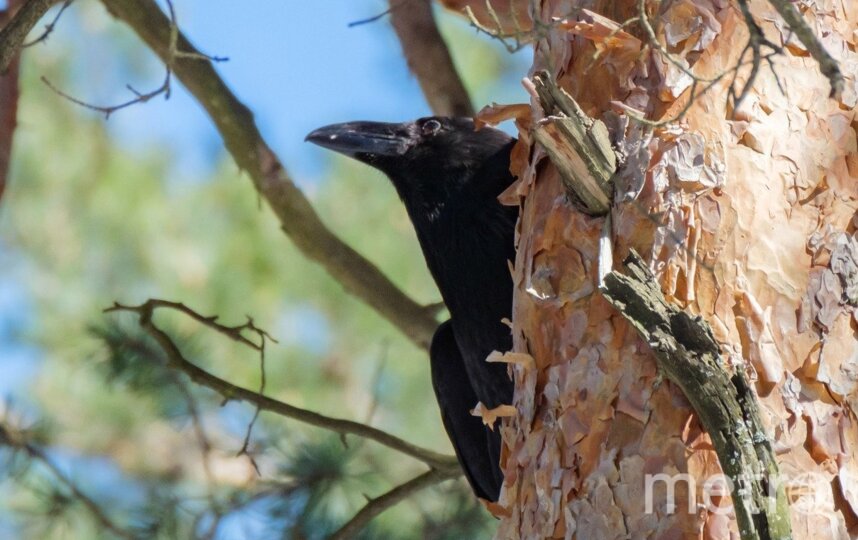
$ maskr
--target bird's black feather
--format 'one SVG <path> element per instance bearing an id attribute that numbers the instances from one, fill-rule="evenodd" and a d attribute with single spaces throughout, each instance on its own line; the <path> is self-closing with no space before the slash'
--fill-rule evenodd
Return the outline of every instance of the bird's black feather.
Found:
<path id="1" fill-rule="evenodd" d="M 435 117 L 397 124 L 355 122 L 324 127 L 308 135 L 310 141 L 362 161 L 386 173 L 399 193 L 416 231 L 428 267 L 452 317 L 437 330 L 431 353 L 433 383 L 446 429 L 476 494 L 496 501 L 502 480 L 499 462 L 501 442 L 497 429 L 490 431 L 469 414 L 478 399 L 488 409 L 512 402 L 512 384 L 504 364 L 485 362 L 490 352 L 510 350 L 512 343 L 510 330 L 501 320 L 511 316 L 512 282 L 507 261 L 514 260 L 514 233 L 518 209 L 501 205 L 497 197 L 513 180 L 509 170 L 511 149 L 516 140 L 494 128 L 475 129 L 472 119 Z"/>
<path id="2" fill-rule="evenodd" d="M 455 339 L 450 321 L 445 321 L 435 332 L 430 349 L 432 381 L 444 425 L 466 477 L 476 495 L 487 500 L 497 500 L 500 486 L 498 479 L 500 475 L 499 467 L 496 461 L 487 458 L 490 454 L 490 447 L 499 447 L 499 434 L 495 432 L 487 432 L 480 419 L 467 413 L 478 400 L 467 375 L 459 348 Z M 498 439 L 495 443 L 489 439 Z"/>

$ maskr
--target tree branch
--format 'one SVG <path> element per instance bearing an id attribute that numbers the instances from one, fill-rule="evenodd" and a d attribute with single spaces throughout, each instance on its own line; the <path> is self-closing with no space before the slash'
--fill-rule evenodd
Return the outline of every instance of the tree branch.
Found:
<path id="1" fill-rule="evenodd" d="M 22 44 L 21 47 L 25 48 L 33 46 L 39 43 L 45 42 L 54 30 L 61 17 L 65 11 L 71 4 L 75 0 L 65 0 L 52 21 L 45 26 L 45 28 L 41 34 L 32 40 Z M 61 0 L 56 0 L 55 3 L 57 3 Z"/>
<path id="2" fill-rule="evenodd" d="M 805 47 L 809 53 L 819 64 L 821 73 L 828 78 L 831 90 L 830 97 L 836 99 L 840 98 L 844 85 L 844 78 L 837 62 L 826 50 L 793 4 L 787 0 L 769 0 L 769 2 L 781 16 L 792 31 Z"/>
<path id="3" fill-rule="evenodd" d="M 153 312 L 159 307 L 173 307 L 159 300 L 150 300 L 139 306 L 127 306 L 116 304 L 104 311 L 109 312 L 132 312 L 138 315 L 140 325 L 159 345 L 166 354 L 169 367 L 183 372 L 194 382 L 215 391 L 227 400 L 235 400 L 248 402 L 263 410 L 344 435 L 349 434 L 369 439 L 420 461 L 433 468 L 450 475 L 462 474 L 456 457 L 445 455 L 419 447 L 386 432 L 358 422 L 330 417 L 300 408 L 233 384 L 206 371 L 186 359 L 170 336 L 153 323 Z M 198 315 L 195 319 L 199 320 L 207 318 Z"/>
<path id="4" fill-rule="evenodd" d="M 1 200 L 7 183 L 11 162 L 12 145 L 17 124 L 17 113 L 19 93 L 19 60 L 18 49 L 10 45 L 6 45 L 11 49 L 15 49 L 7 64 L 0 71 L 0 198 Z M 21 0 L 11 0 L 8 4 L 6 10 L 0 10 L 0 23 L 4 23 L 20 14 L 20 10 L 14 11 L 24 2 Z M 0 56 L 7 53 L 2 41 L 0 41 Z M 11 24 L 0 30 L 1 36 Z"/>
<path id="5" fill-rule="evenodd" d="M 358 533 L 373 519 L 383 512 L 421 490 L 425 488 L 453 477 L 448 473 L 432 469 L 422 474 L 405 483 L 398 486 L 378 497 L 371 499 L 361 510 L 339 529 L 330 536 L 328 540 L 345 540 L 357 537 Z"/>
<path id="6" fill-rule="evenodd" d="M 748 384 L 741 367 L 731 376 L 721 362 L 720 348 L 707 324 L 699 317 L 695 318 L 667 303 L 655 278 L 638 254 L 633 250 L 624 262 L 628 276 L 613 272 L 606 275 L 601 290 L 607 300 L 624 316 L 651 347 L 659 369 L 673 383 L 679 386 L 691 404 L 712 441 L 723 471 L 729 479 L 734 509 L 742 540 L 787 540 L 791 538 L 789 513 L 784 487 L 779 480 L 777 463 L 761 420 L 756 395 Z"/>
<path id="7" fill-rule="evenodd" d="M 138 540 L 138 536 L 116 524 L 102 509 L 97 502 L 84 493 L 48 456 L 44 450 L 28 441 L 21 433 L 7 425 L 0 423 L 0 446 L 6 446 L 24 452 L 29 458 L 38 462 L 45 466 L 56 479 L 70 491 L 75 500 L 81 502 L 99 524 L 106 530 L 118 537 L 128 540 Z"/>
<path id="8" fill-rule="evenodd" d="M 210 61 L 199 58 L 199 54 L 180 32 L 177 39 L 179 53 L 172 61 L 173 73 L 206 110 L 222 137 L 226 147 L 240 168 L 248 173 L 261 197 L 266 200 L 278 218 L 284 231 L 304 255 L 323 266 L 346 290 L 364 301 L 392 323 L 420 347 L 427 348 L 437 324 L 431 312 L 414 302 L 385 277 L 375 266 L 343 242 L 324 225 L 305 196 L 291 180 L 277 157 L 261 136 L 249 109 L 236 98 L 216 72 Z M 128 24 L 151 49 L 165 62 L 170 60 L 170 21 L 152 0 L 102 0 L 107 9 L 115 16 Z M 194 57 L 189 59 L 186 53 L 191 53 Z"/>
<path id="9" fill-rule="evenodd" d="M 0 73 L 4 73 L 18 53 L 27 35 L 37 23 L 53 5 L 61 0 L 29 0 L 17 11 L 9 22 L 0 31 Z"/>
<path id="10" fill-rule="evenodd" d="M 398 37 L 410 70 L 414 73 L 434 114 L 444 116 L 474 116 L 475 112 L 465 87 L 454 65 L 449 51 L 437 27 L 433 13 L 431 0 L 390 0 L 391 23 Z"/>

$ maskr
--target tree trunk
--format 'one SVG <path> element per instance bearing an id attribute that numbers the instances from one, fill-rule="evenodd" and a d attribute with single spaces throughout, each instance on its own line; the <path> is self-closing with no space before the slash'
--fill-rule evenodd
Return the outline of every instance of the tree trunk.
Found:
<path id="1" fill-rule="evenodd" d="M 707 322 L 721 351 L 720 362 L 728 373 L 743 372 L 752 383 L 786 496 L 793 539 L 858 538 L 858 275 L 858 156 L 856 152 L 858 55 L 858 4 L 850 0 L 799 1 L 795 5 L 846 76 L 845 89 L 832 99 L 828 79 L 768 1 L 748 0 L 749 10 L 761 32 L 755 35 L 739 3 L 726 0 L 682 0 L 645 3 L 651 35 L 639 17 L 639 0 L 531 1 L 531 21 L 517 25 L 536 37 L 533 74 L 544 70 L 593 118 L 605 120 L 620 157 L 607 231 L 616 271 L 632 248 L 645 258 L 669 304 Z M 531 354 L 535 362 L 514 363 L 516 415 L 504 425 L 506 486 L 499 509 L 499 538 L 695 538 L 722 539 L 740 536 L 728 491 L 712 483 L 722 471 L 714 445 L 684 393 L 672 381 L 662 381 L 651 347 L 599 291 L 600 235 L 609 216 L 582 213 L 580 197 L 568 194 L 564 178 L 532 133 L 523 135 L 513 166 L 519 178 L 504 198 L 522 207 L 515 279 L 513 328 L 516 352 Z M 534 90 L 532 127 L 551 112 L 542 108 Z M 491 31 L 491 20 L 483 11 L 475 15 Z M 771 44 L 783 50 L 767 62 Z M 759 69 L 750 62 L 758 49 Z M 737 76 L 730 69 L 745 61 Z M 507 16 L 504 31 L 514 30 Z"/>

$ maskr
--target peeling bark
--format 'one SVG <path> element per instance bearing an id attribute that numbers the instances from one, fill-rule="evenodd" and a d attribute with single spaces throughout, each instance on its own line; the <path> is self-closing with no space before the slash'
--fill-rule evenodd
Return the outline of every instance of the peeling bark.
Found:
<path id="1" fill-rule="evenodd" d="M 513 314 L 514 352 L 530 354 L 532 365 L 514 365 L 516 415 L 503 422 L 505 486 L 500 499 L 498 538 L 624 539 L 629 538 L 735 539 L 752 524 L 761 537 L 784 535 L 788 525 L 778 520 L 786 500 L 793 539 L 858 539 L 858 352 L 856 298 L 858 267 L 858 84 L 858 3 L 830 0 L 793 2 L 820 43 L 842 69 L 844 90 L 830 99 L 831 83 L 810 51 L 767 0 L 748 0 L 748 14 L 761 33 L 755 37 L 738 0 L 542 0 L 517 4 L 530 7 L 536 49 L 531 73 L 545 72 L 590 118 L 604 122 L 619 160 L 608 216 L 587 215 L 567 197 L 570 172 L 559 169 L 556 149 L 540 144 L 537 131 L 554 113 L 531 84 L 531 115 L 507 108 L 524 126 L 511 168 L 518 178 L 502 200 L 521 205 Z M 733 392 L 731 403 L 667 380 L 663 383 L 653 349 L 598 291 L 607 243 L 620 258 L 634 249 L 643 256 L 666 303 L 688 314 L 650 331 L 688 338 L 692 353 L 707 343 L 714 380 L 698 380 Z M 764 441 L 768 439 L 785 489 L 766 526 L 733 503 L 728 493 L 711 492 L 708 480 L 739 472 L 718 459 L 730 437 L 743 447 L 749 468 L 773 474 Z M 757 395 L 762 432 L 728 433 L 746 422 L 741 395 Z M 724 410 L 720 428 L 693 411 L 706 406 Z M 761 35 L 774 49 L 757 47 L 771 56 L 750 60 Z M 697 316 L 711 328 L 711 335 L 691 332 Z M 728 373 L 748 373 L 747 384 Z M 682 479 L 672 486 L 652 479 Z M 744 95 L 739 107 L 730 99 Z"/>

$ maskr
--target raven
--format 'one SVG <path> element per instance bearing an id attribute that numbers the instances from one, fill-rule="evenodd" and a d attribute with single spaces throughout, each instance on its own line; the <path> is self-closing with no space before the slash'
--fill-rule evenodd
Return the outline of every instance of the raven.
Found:
<path id="1" fill-rule="evenodd" d="M 511 316 L 513 284 L 508 264 L 515 257 L 514 234 L 518 209 L 502 205 L 496 197 L 514 181 L 509 169 L 511 151 L 516 139 L 493 127 L 476 130 L 472 118 L 429 117 L 402 123 L 352 122 L 325 126 L 309 134 L 306 140 L 377 168 L 389 177 L 405 206 L 415 230 L 428 266 L 452 318 L 438 327 L 430 347 L 432 380 L 445 428 L 474 492 L 483 499 L 497 500 L 503 479 L 499 464 L 501 443 L 499 431 L 486 428 L 470 411 L 479 401 L 489 408 L 511 403 L 513 386 L 504 364 L 485 362 L 492 350 L 507 351 L 512 347 L 511 331 L 501 320 Z"/>

